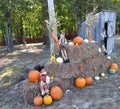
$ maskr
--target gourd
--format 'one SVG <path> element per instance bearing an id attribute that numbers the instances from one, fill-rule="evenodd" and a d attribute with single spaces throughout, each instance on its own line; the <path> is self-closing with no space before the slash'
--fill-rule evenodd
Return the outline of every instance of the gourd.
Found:
<path id="1" fill-rule="evenodd" d="M 92 77 L 88 76 L 90 77 L 86 77 L 85 79 L 86 83 L 86 85 L 92 85 L 93 83 L 93 81 Z"/>
<path id="2" fill-rule="evenodd" d="M 119 69 L 118 65 L 116 63 L 112 63 L 110 66 L 111 71 L 112 70 L 115 70 L 117 72 Z"/>
<path id="3" fill-rule="evenodd" d="M 80 37 L 78 36 L 74 38 L 73 41 L 75 45 L 82 45 L 83 43 L 83 39 Z"/>
<path id="4" fill-rule="evenodd" d="M 53 86 L 50 90 L 50 94 L 54 101 L 55 100 L 60 100 L 62 98 L 63 94 L 62 90 L 59 86 L 55 85 L 57 86 Z"/>
<path id="5" fill-rule="evenodd" d="M 28 74 L 28 80 L 31 82 L 35 83 L 39 81 L 40 77 L 40 72 L 37 70 L 31 70 Z"/>
<path id="6" fill-rule="evenodd" d="M 34 105 L 37 106 L 41 106 L 43 104 L 43 100 L 41 96 L 36 96 L 33 101 Z"/>
<path id="7" fill-rule="evenodd" d="M 74 83 L 77 88 L 81 88 L 85 87 L 86 83 L 85 79 L 83 78 L 78 77 L 75 79 L 75 83 Z"/>
<path id="8" fill-rule="evenodd" d="M 52 97 L 50 95 L 46 95 L 43 97 L 43 101 L 45 105 L 49 105 L 52 104 Z"/>
<path id="9" fill-rule="evenodd" d="M 109 74 L 113 75 L 116 74 L 116 71 L 112 69 L 109 69 Z"/>

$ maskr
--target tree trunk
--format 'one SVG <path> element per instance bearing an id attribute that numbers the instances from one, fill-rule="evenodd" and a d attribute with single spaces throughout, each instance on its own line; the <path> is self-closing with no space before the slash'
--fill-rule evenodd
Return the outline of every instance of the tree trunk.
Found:
<path id="1" fill-rule="evenodd" d="M 23 45 L 26 46 L 26 42 L 24 36 L 24 32 L 23 28 L 22 17 L 20 17 L 20 35 L 23 41 Z"/>
<path id="2" fill-rule="evenodd" d="M 50 35 L 46 25 L 44 25 L 44 45 L 45 43 L 46 47 L 50 47 L 50 42 L 49 37 Z M 44 19 L 48 19 L 48 10 L 46 10 L 47 5 L 47 1 L 46 0 L 42 0 L 44 1 L 41 1 L 42 7 L 42 14 L 44 15 Z"/>
<path id="3" fill-rule="evenodd" d="M 12 38 L 11 30 L 11 26 L 10 22 L 11 24 L 10 19 L 10 12 L 6 12 L 6 17 L 5 15 L 6 19 L 6 29 L 7 37 L 6 41 L 7 49 L 9 52 L 12 52 L 14 49 Z"/>

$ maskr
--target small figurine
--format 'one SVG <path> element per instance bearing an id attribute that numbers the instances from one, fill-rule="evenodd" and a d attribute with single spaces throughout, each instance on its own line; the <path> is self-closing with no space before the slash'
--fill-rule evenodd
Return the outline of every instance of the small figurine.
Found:
<path id="1" fill-rule="evenodd" d="M 101 50 L 104 52 L 106 52 L 105 41 L 106 36 L 107 37 L 105 33 L 105 29 L 101 34 L 102 37 L 101 42 L 101 46 L 102 44 Z"/>
<path id="2" fill-rule="evenodd" d="M 41 94 L 42 96 L 49 93 L 49 88 L 50 78 L 51 77 L 47 76 L 47 73 L 45 69 L 43 69 L 41 70 L 40 81 L 40 88 Z"/>
<path id="3" fill-rule="evenodd" d="M 68 63 L 69 61 L 69 59 L 67 55 L 66 46 L 68 43 L 67 44 L 67 39 L 65 37 L 65 33 L 62 32 L 60 36 L 59 42 L 60 40 L 60 46 L 59 44 L 60 48 L 60 52 L 64 61 L 64 63 Z"/>

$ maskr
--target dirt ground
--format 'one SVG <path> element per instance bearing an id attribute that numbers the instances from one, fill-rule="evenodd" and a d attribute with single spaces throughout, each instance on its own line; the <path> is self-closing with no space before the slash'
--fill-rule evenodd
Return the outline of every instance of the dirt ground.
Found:
<path id="1" fill-rule="evenodd" d="M 7 53 L 4 47 L 0 47 L 0 109 L 110 109 L 120 109 L 120 69 L 119 71 L 116 75 L 112 75 L 108 74 L 104 77 L 102 78 L 98 81 L 93 80 L 93 85 L 89 86 L 86 87 L 82 89 L 78 89 L 74 87 L 74 86 L 69 89 L 63 94 L 63 98 L 59 101 L 55 101 L 49 106 L 42 105 L 41 107 L 37 107 L 25 103 L 23 98 L 22 89 L 23 82 L 27 77 L 27 73 L 26 68 L 31 68 L 36 65 L 41 63 L 45 63 L 49 58 L 49 49 L 45 48 L 46 47 L 40 44 L 29 44 L 25 47 L 21 46 L 15 46 L 15 51 L 12 53 Z M 113 59 L 120 67 L 120 38 L 117 38 L 115 42 L 115 51 Z"/>

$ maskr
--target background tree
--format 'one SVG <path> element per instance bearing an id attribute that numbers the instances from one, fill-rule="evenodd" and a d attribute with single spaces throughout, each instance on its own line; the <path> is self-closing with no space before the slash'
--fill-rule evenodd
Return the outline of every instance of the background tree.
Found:
<path id="1" fill-rule="evenodd" d="M 0 42 L 8 38 L 10 43 L 11 41 L 11 47 L 13 47 L 12 41 L 13 39 L 14 44 L 24 43 L 26 42 L 29 43 L 34 41 L 38 42 L 38 38 L 39 39 L 44 36 L 47 36 L 46 33 L 47 33 L 45 29 L 45 24 L 44 20 L 48 19 L 48 13 L 47 0 L 0 0 Z M 55 8 L 55 12 L 57 12 L 57 19 L 60 21 L 61 25 L 58 29 L 59 32 L 64 31 L 66 34 L 77 33 L 79 25 L 80 25 L 82 20 L 84 20 L 85 16 L 90 12 L 92 11 L 94 6 L 97 5 L 98 5 L 98 11 L 103 9 L 106 10 L 115 10 L 117 14 L 116 31 L 119 32 L 120 30 L 120 21 L 119 23 L 120 17 L 120 0 L 106 0 L 108 1 L 102 0 L 64 0 L 58 1 L 60 0 L 54 0 Z M 9 16 L 7 16 L 8 17 L 10 18 L 9 29 L 10 30 L 9 37 L 8 37 L 6 25 L 7 24 L 6 22 L 6 12 L 8 13 L 9 10 Z M 46 43 L 50 43 L 48 42 L 48 38 L 46 37 L 47 39 L 45 39 Z"/>

